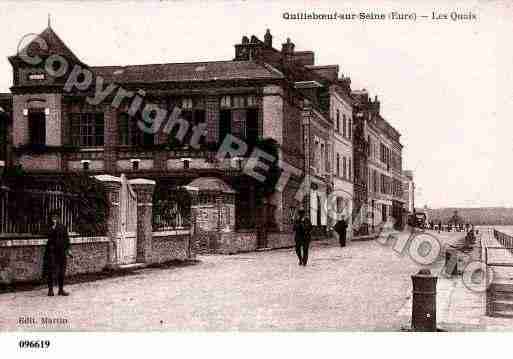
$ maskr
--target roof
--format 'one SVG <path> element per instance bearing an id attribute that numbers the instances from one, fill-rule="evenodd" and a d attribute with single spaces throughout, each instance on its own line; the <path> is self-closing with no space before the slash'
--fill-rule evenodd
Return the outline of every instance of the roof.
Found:
<path id="1" fill-rule="evenodd" d="M 200 81 L 225 80 L 262 79 L 282 79 L 283 75 L 269 67 L 257 63 L 252 61 L 215 61 L 210 62 L 174 63 L 121 66 L 107 66 L 91 67 L 95 74 L 104 78 L 105 80 L 120 83 L 138 83 L 171 82 Z"/>
<path id="2" fill-rule="evenodd" d="M 222 180 L 218 178 L 212 177 L 201 177 L 196 179 L 189 183 L 188 187 L 192 187 L 196 188 L 200 191 L 211 191 L 236 194 L 236 191 L 232 187 L 227 184 Z"/>
<path id="3" fill-rule="evenodd" d="M 83 64 L 78 58 L 68 47 L 53 30 L 51 27 L 47 27 L 43 32 L 38 35 L 38 38 L 43 39 L 47 45 L 46 49 L 41 47 L 35 39 L 33 40 L 20 51 L 21 52 L 26 51 L 27 55 L 33 56 L 38 55 L 42 57 L 46 57 L 52 55 L 60 55 L 75 63 Z M 16 55 L 12 57 L 18 57 Z"/>

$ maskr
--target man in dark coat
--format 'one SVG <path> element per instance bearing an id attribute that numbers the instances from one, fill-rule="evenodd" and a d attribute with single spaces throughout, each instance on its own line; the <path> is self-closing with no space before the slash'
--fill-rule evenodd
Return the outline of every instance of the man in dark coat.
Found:
<path id="1" fill-rule="evenodd" d="M 343 215 L 339 221 L 338 221 L 334 227 L 334 229 L 337 234 L 339 238 L 339 242 L 341 247 L 345 247 L 346 243 L 347 228 L 348 226 L 347 222 L 344 216 Z"/>
<path id="2" fill-rule="evenodd" d="M 52 213 L 47 235 L 48 239 L 45 249 L 44 262 L 44 272 L 46 272 L 48 282 L 48 296 L 54 296 L 53 288 L 55 276 L 57 276 L 58 285 L 59 287 L 58 295 L 66 296 L 70 294 L 64 291 L 64 279 L 66 270 L 67 256 L 72 254 L 69 252 L 70 244 L 67 228 L 59 222 L 59 215 L 58 211 L 53 211 Z"/>
<path id="3" fill-rule="evenodd" d="M 306 266 L 308 259 L 308 253 L 310 241 L 311 227 L 311 223 L 309 219 L 305 217 L 305 211 L 302 209 L 298 211 L 298 217 L 295 222 L 293 228 L 295 232 L 295 250 L 299 260 L 299 265 Z"/>

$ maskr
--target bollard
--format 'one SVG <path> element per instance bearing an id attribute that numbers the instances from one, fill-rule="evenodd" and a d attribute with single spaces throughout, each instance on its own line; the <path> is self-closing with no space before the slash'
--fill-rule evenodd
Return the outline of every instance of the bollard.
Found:
<path id="1" fill-rule="evenodd" d="M 416 331 L 436 331 L 436 289 L 437 277 L 431 275 L 430 269 L 421 269 L 417 275 L 411 275 L 413 287 L 412 312 L 412 329 Z"/>

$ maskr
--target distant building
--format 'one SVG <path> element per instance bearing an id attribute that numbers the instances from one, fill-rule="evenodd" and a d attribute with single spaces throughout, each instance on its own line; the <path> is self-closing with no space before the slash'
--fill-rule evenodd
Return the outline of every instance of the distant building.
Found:
<path id="1" fill-rule="evenodd" d="M 414 182 L 413 171 L 409 170 L 404 170 L 403 173 L 404 176 L 403 181 L 403 197 L 405 201 L 405 209 L 410 213 L 414 213 L 414 205 L 415 187 Z"/>

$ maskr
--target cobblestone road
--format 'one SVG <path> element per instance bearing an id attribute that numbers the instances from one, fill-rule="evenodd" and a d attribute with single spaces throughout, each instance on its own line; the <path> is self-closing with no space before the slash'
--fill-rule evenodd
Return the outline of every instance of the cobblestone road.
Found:
<path id="1" fill-rule="evenodd" d="M 0 330 L 114 330 L 118 331 L 139 330 L 399 330 L 402 323 L 397 313 L 411 295 L 411 276 L 420 268 L 406 255 L 401 257 L 389 247 L 371 241 L 350 243 L 345 249 L 334 246 L 312 246 L 308 267 L 299 267 L 293 249 L 240 254 L 229 256 L 201 256 L 199 265 L 164 269 L 145 269 L 134 275 L 68 286 L 71 297 L 47 297 L 45 289 L 0 295 Z M 68 323 L 41 325 L 40 317 L 63 318 Z M 34 317 L 37 324 L 19 324 L 20 317 Z"/>

